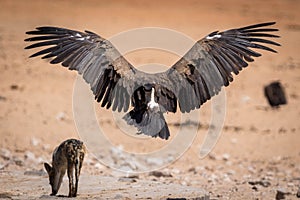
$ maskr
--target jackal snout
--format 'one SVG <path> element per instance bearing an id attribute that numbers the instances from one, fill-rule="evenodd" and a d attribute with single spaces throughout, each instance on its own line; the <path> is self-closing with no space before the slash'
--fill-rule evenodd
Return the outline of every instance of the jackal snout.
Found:
<path id="1" fill-rule="evenodd" d="M 52 157 L 52 167 L 49 163 L 44 163 L 44 166 L 49 176 L 49 182 L 51 186 L 52 190 L 51 195 L 56 195 L 59 189 L 66 171 L 68 175 L 69 181 L 69 197 L 76 197 L 77 193 L 79 177 L 83 161 L 86 151 L 86 149 L 82 141 L 75 139 L 68 139 L 60 144 L 54 151 Z M 74 174 L 75 176 L 75 184 L 74 181 Z"/>

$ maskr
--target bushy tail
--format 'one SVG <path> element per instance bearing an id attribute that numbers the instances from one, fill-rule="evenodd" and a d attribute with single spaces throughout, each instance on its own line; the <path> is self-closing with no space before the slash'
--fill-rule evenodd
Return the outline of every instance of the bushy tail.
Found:
<path id="1" fill-rule="evenodd" d="M 167 124 L 161 111 L 155 111 L 145 108 L 144 109 L 138 110 L 133 109 L 122 118 L 130 125 L 134 125 L 138 129 L 139 133 L 141 133 L 154 137 L 159 137 L 166 140 L 169 138 L 170 134 Z"/>

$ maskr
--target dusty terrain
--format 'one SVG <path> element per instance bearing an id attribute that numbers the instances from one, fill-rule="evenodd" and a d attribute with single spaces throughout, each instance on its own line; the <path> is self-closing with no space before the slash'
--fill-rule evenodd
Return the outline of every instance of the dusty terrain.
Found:
<path id="1" fill-rule="evenodd" d="M 27 58 L 32 52 L 22 49 L 27 45 L 23 41 L 26 37 L 25 32 L 38 26 L 51 25 L 81 30 L 91 30 L 108 39 L 121 32 L 142 27 L 160 27 L 176 30 L 196 40 L 215 30 L 222 30 L 265 21 L 277 21 L 276 27 L 280 29 L 281 38 L 277 40 L 283 46 L 275 49 L 280 53 L 276 54 L 266 52 L 239 75 L 235 77 L 235 81 L 226 89 L 226 116 L 221 135 L 215 147 L 208 156 L 200 159 L 199 152 L 210 124 L 211 112 L 210 101 L 201 108 L 201 125 L 191 146 L 177 159 L 166 166 L 155 171 L 135 174 L 124 173 L 108 167 L 94 156 L 97 152 L 90 151 L 84 163 L 78 199 L 147 199 L 185 198 L 212 199 L 297 199 L 296 195 L 300 185 L 300 92 L 300 61 L 299 56 L 300 36 L 300 2 L 296 0 L 241 1 L 237 0 L 219 1 L 111 1 L 8 1 L 0 0 L 0 138 L 0 198 L 13 199 L 49 199 L 50 188 L 42 163 L 50 160 L 53 149 L 63 140 L 71 137 L 80 138 L 74 121 L 72 105 L 73 90 L 76 74 L 58 66 L 52 66 L 44 60 Z M 160 149 L 171 142 L 179 128 L 177 125 L 180 119 L 179 114 L 167 116 L 172 134 L 171 140 L 148 139 L 138 140 L 127 136 L 116 126 L 110 112 L 96 106 L 99 123 L 114 147 L 104 156 L 113 159 L 123 151 L 145 153 Z M 180 57 L 163 51 L 149 49 L 131 52 L 125 56 L 135 67 L 148 63 L 159 63 L 170 66 Z M 288 104 L 276 109 L 270 108 L 263 94 L 263 87 L 274 80 L 279 80 L 285 88 Z M 121 166 L 127 166 L 132 172 L 136 169 L 124 155 Z M 68 190 L 66 179 L 59 194 L 66 195 Z"/>

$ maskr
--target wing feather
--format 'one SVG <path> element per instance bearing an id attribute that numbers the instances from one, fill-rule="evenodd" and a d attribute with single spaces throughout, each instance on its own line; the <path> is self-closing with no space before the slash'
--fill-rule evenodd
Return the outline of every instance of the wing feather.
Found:
<path id="1" fill-rule="evenodd" d="M 109 108 L 112 104 L 114 109 L 127 111 L 129 107 L 130 99 L 129 91 L 135 80 L 132 76 L 134 76 L 136 71 L 130 63 L 122 57 L 115 47 L 108 41 L 94 33 L 89 31 L 82 32 L 58 27 L 37 27 L 36 30 L 26 32 L 27 34 L 33 36 L 24 40 L 27 42 L 35 42 L 24 49 L 45 48 L 31 55 L 30 57 L 42 56 L 42 58 L 53 58 L 50 62 L 52 64 L 56 64 L 60 63 L 71 70 L 76 70 L 78 73 L 83 75 L 83 79 L 90 85 L 96 100 L 99 102 L 102 101 L 100 106 Z M 127 85 L 118 85 L 119 88 L 117 92 L 113 91 L 117 83 L 121 79 L 125 79 L 120 82 Z"/>
<path id="2" fill-rule="evenodd" d="M 262 56 L 257 50 L 264 50 L 277 53 L 277 51 L 267 45 L 280 46 L 280 44 L 268 39 L 280 37 L 274 34 L 279 29 L 269 28 L 276 22 L 267 22 L 229 30 L 223 32 L 215 31 L 199 41 L 176 63 L 168 70 L 163 73 L 152 75 L 140 72 L 133 67 L 116 49 L 109 41 L 90 31 L 81 32 L 73 30 L 55 27 L 39 27 L 34 30 L 26 33 L 33 36 L 24 40 L 33 43 L 24 49 L 45 48 L 31 55 L 31 57 L 42 56 L 42 58 L 51 58 L 50 64 L 62 63 L 61 64 L 71 70 L 75 70 L 82 74 L 85 81 L 89 83 L 97 101 L 101 102 L 101 106 L 108 108 L 112 107 L 112 110 L 127 111 L 131 102 L 134 106 L 145 100 L 141 90 L 135 90 L 146 84 L 151 84 L 155 85 L 156 93 L 156 99 L 161 106 L 167 111 L 176 112 L 177 100 L 181 112 L 188 112 L 199 107 L 213 96 L 219 93 L 221 87 L 229 85 L 233 80 L 233 74 L 237 75 L 244 68 L 248 66 L 248 62 L 253 62 L 255 57 Z"/>
<path id="3" fill-rule="evenodd" d="M 189 112 L 194 109 L 199 107 L 213 96 L 218 94 L 223 86 L 228 86 L 233 80 L 233 73 L 237 75 L 244 68 L 248 66 L 248 62 L 253 62 L 255 57 L 261 56 L 261 53 L 257 52 L 256 49 L 264 50 L 276 53 L 276 51 L 267 45 L 280 46 L 280 44 L 266 38 L 276 38 L 280 37 L 271 33 L 279 30 L 268 27 L 275 24 L 275 22 L 268 22 L 266 23 L 256 24 L 240 28 L 232 29 L 222 32 L 217 31 L 213 32 L 204 38 L 198 41 L 184 56 L 167 71 L 168 77 L 173 80 L 175 93 L 178 97 L 179 107 L 182 112 Z M 191 93 L 194 93 L 195 100 L 191 99 Z M 184 84 L 182 80 L 188 80 Z M 192 87 L 193 91 L 190 90 Z"/>

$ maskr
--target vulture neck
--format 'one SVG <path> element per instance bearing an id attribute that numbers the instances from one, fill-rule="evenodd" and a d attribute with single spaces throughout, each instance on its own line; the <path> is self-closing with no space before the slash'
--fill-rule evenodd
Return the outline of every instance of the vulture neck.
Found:
<path id="1" fill-rule="evenodd" d="M 159 107 L 159 104 L 156 102 L 155 102 L 154 98 L 155 90 L 152 86 L 151 93 L 151 98 L 149 103 L 147 104 L 148 106 L 151 110 L 156 109 L 160 108 Z"/>

